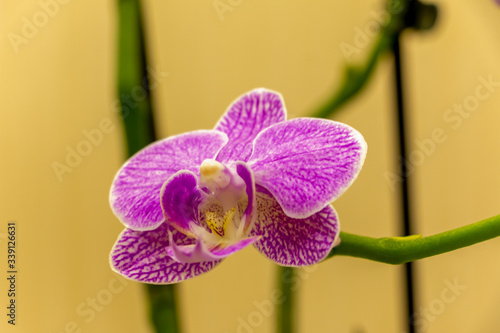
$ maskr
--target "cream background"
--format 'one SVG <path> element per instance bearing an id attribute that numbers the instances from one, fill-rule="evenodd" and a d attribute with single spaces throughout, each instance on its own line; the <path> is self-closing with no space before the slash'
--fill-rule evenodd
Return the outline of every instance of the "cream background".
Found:
<path id="1" fill-rule="evenodd" d="M 142 286 L 131 281 L 91 319 L 76 312 L 89 298 L 119 288 L 121 279 L 109 269 L 107 255 L 122 226 L 109 210 L 107 198 L 111 180 L 123 161 L 122 131 L 115 113 L 115 1 L 69 1 L 16 53 L 8 38 L 9 33 L 21 34 L 23 16 L 30 19 L 42 9 L 37 1 L 1 1 L 0 6 L 0 226 L 4 236 L 9 219 L 18 222 L 18 326 L 9 327 L 2 309 L 1 332 L 61 333 L 71 321 L 83 332 L 149 332 Z M 212 126 L 236 96 L 259 85 L 282 92 L 290 116 L 304 116 L 338 84 L 344 57 L 339 46 L 342 42 L 353 44 L 356 27 L 363 29 L 379 1 L 242 1 L 220 20 L 210 0 L 190 1 L 146 1 L 152 66 L 168 73 L 155 91 L 157 126 L 160 137 Z M 491 1 L 437 1 L 442 11 L 438 28 L 430 34 L 407 33 L 404 46 L 412 140 L 428 139 L 435 128 L 445 129 L 448 138 L 416 169 L 414 199 L 418 233 L 429 235 L 499 214 L 500 193 L 499 122 L 500 92 L 499 88 L 455 131 L 443 118 L 444 111 L 474 93 L 480 75 L 500 80 L 500 9 Z M 301 282 L 299 292 L 299 332 L 374 332 L 403 333 L 401 268 L 357 259 L 338 257 L 321 264 Z M 391 62 L 388 58 L 381 64 L 363 96 L 351 103 L 335 118 L 356 128 L 364 135 L 370 149 L 363 171 L 350 190 L 334 204 L 340 216 L 343 230 L 373 236 L 398 235 L 397 192 L 393 192 L 384 176 L 386 172 L 396 172 Z M 473 247 L 418 262 L 418 302 L 427 309 L 454 278 L 467 288 L 427 325 L 426 332 L 487 333 L 500 332 L 498 313 L 500 306 L 500 238 Z M 256 310 L 253 302 L 271 299 L 275 267 L 252 248 L 231 257 L 215 271 L 180 285 L 184 332 L 236 333 L 239 317 L 246 318 Z M 113 119 L 114 130 L 59 183 L 51 165 L 55 161 L 64 163 L 67 145 L 73 148 L 85 138 L 81 131 L 95 129 L 103 118 Z M 4 277 L 6 244 L 1 238 L 0 305 L 5 310 L 7 285 Z M 272 332 L 273 318 L 267 318 L 253 332 Z"/>

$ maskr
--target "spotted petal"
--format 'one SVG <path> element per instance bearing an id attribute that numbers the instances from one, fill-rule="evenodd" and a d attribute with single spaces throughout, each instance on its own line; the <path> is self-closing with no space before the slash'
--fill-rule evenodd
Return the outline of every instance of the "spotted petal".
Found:
<path id="1" fill-rule="evenodd" d="M 322 210 L 327 204 L 342 194 L 351 184 L 357 176 L 361 168 L 365 158 L 367 146 L 361 134 L 352 128 L 344 124 L 328 120 L 311 118 L 298 118 L 271 126 L 259 134 L 255 139 L 253 153 L 248 162 L 254 174 L 256 183 L 263 186 L 271 192 L 288 216 L 296 218 L 304 218 Z"/>
<path id="2" fill-rule="evenodd" d="M 251 234 L 263 236 L 254 245 L 264 255 L 279 265 L 296 267 L 316 264 L 328 255 L 333 247 L 339 243 L 339 225 L 337 215 L 334 209 L 329 204 L 319 212 L 304 219 L 291 218 L 285 214 L 278 203 L 268 191 L 259 187 L 257 194 L 258 215 L 255 227 Z"/>
<path id="3" fill-rule="evenodd" d="M 160 203 L 160 190 L 165 181 L 178 171 L 185 170 L 197 172 L 203 160 L 215 157 L 220 148 L 227 142 L 227 136 L 220 131 L 208 130 L 190 132 L 165 139 L 152 144 L 142 150 L 132 157 L 118 172 L 114 179 L 110 194 L 110 203 L 115 214 L 125 226 L 135 230 L 150 230 L 156 228 L 164 220 Z"/>
<path id="4" fill-rule="evenodd" d="M 168 233 L 169 229 L 168 225 L 163 222 L 157 229 L 149 231 L 136 231 L 129 229 L 125 229 L 118 238 L 110 254 L 110 264 L 114 271 L 130 279 L 145 283 L 156 284 L 167 284 L 176 283 L 197 276 L 210 270 L 216 266 L 220 261 L 210 261 L 194 263 L 180 263 L 169 256 L 166 249 L 170 244 Z M 188 245 L 193 243 L 194 239 L 190 238 L 173 229 L 171 231 L 173 238 L 177 244 Z"/>
<path id="5" fill-rule="evenodd" d="M 259 132 L 272 125 L 286 120 L 286 111 L 283 99 L 279 93 L 262 88 L 253 90 L 235 100 L 219 121 L 215 127 L 216 130 L 226 133 L 229 137 L 229 141 L 219 153 L 216 160 L 222 163 L 234 161 L 247 161 L 252 152 L 252 143 Z"/>

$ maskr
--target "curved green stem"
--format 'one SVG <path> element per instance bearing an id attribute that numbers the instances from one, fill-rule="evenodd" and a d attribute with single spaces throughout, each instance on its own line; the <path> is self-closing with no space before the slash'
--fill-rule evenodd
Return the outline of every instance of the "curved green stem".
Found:
<path id="1" fill-rule="evenodd" d="M 329 98 L 315 111 L 311 114 L 313 117 L 326 118 L 332 115 L 343 105 L 350 99 L 363 90 L 372 74 L 381 55 L 388 51 L 390 47 L 392 39 L 391 35 L 382 33 L 378 38 L 374 46 L 364 63 L 356 66 L 347 65 L 344 70 L 344 74 L 342 83 L 339 89 Z"/>
<path id="2" fill-rule="evenodd" d="M 329 257 L 336 255 L 342 255 L 362 258 L 385 263 L 397 265 L 437 255 L 459 249 L 500 236 L 500 215 L 493 217 L 462 227 L 426 237 L 419 235 L 415 235 L 403 237 L 393 237 L 375 238 L 357 235 L 344 232 L 340 232 L 341 243 L 330 252 Z"/>
<path id="3" fill-rule="evenodd" d="M 437 13 L 435 6 L 431 5 L 425 5 L 415 0 L 388 0 L 386 8 L 386 12 L 388 16 L 387 22 L 380 26 L 380 31 L 375 43 L 367 57 L 362 64 L 353 66 L 348 64 L 345 68 L 343 80 L 339 88 L 316 110 L 310 113 L 314 117 L 319 117 L 324 118 L 332 116 L 337 111 L 348 101 L 362 91 L 372 75 L 381 56 L 391 51 L 391 47 L 397 35 L 404 29 L 410 27 L 419 30 L 428 30 L 433 26 L 436 19 Z M 414 10 L 408 11 L 412 5 Z M 407 16 L 409 12 L 413 16 Z"/>

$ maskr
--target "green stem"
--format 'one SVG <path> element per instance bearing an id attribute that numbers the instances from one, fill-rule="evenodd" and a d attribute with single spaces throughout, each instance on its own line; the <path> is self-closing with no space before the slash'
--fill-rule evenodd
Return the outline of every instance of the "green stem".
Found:
<path id="1" fill-rule="evenodd" d="M 316 110 L 310 113 L 314 117 L 326 118 L 331 116 L 335 113 L 348 101 L 362 91 L 367 84 L 372 75 L 381 56 L 391 51 L 391 46 L 395 38 L 404 28 L 408 27 L 408 21 L 405 16 L 410 5 L 410 0 L 389 0 L 387 6 L 387 13 L 390 13 L 388 21 L 385 25 L 381 25 L 379 35 L 368 56 L 361 65 L 351 65 L 347 64 L 345 67 L 343 80 L 339 88 Z"/>
<path id="2" fill-rule="evenodd" d="M 276 333 L 294 333 L 295 331 L 294 327 L 295 311 L 295 297 L 293 287 L 293 283 L 291 283 L 295 280 L 291 277 L 294 275 L 294 267 L 287 267 L 279 266 L 278 273 L 278 287 L 282 293 L 283 301 L 277 308 L 277 320 Z"/>
<path id="3" fill-rule="evenodd" d="M 437 255 L 459 249 L 500 236 L 500 215 L 493 217 L 462 227 L 426 237 L 415 235 L 403 237 L 393 237 L 375 238 L 357 235 L 344 232 L 340 232 L 341 243 L 330 252 L 329 257 L 336 255 L 342 255 L 362 258 L 385 263 L 397 265 Z"/>
<path id="4" fill-rule="evenodd" d="M 156 140 L 155 135 L 152 117 L 152 111 L 148 87 L 146 83 L 148 79 L 147 74 L 143 35 L 142 36 L 141 15 L 139 0 L 118 0 L 119 25 L 118 34 L 118 88 L 121 111 L 121 116 L 125 130 L 128 156 L 131 156 L 148 144 Z M 139 90 L 147 97 L 136 97 Z"/>
<path id="5" fill-rule="evenodd" d="M 121 115 L 125 131 L 127 151 L 129 157 L 150 143 L 156 140 L 154 126 L 152 106 L 149 89 L 143 30 L 140 5 L 138 0 L 118 0 L 118 19 L 119 23 L 118 36 L 118 67 L 117 76 Z M 175 333 L 180 332 L 178 313 L 176 309 L 176 285 L 146 285 L 146 289 L 149 299 L 151 320 L 156 333 Z M 139 90 L 142 94 L 140 99 L 136 96 Z"/>
<path id="6" fill-rule="evenodd" d="M 347 65 L 344 71 L 343 81 L 339 89 L 329 98 L 318 109 L 312 113 L 312 117 L 326 118 L 332 116 L 337 111 L 350 99 L 363 90 L 372 74 L 381 55 L 388 51 L 391 44 L 391 36 L 382 33 L 378 38 L 369 55 L 363 64 L 357 66 Z"/>
<path id="7" fill-rule="evenodd" d="M 176 306 L 176 288 L 171 285 L 146 285 L 148 291 L 150 302 L 150 312 L 151 320 L 157 332 L 165 333 L 169 332 L 180 332 L 178 317 L 178 312 Z"/>

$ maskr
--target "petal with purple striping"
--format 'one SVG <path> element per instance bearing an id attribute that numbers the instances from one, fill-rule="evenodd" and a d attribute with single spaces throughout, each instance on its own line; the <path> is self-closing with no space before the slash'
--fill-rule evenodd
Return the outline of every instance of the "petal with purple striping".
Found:
<path id="1" fill-rule="evenodd" d="M 183 281 L 204 273 L 215 267 L 221 261 L 209 261 L 194 263 L 180 263 L 170 257 L 165 249 L 170 245 L 168 232 L 170 227 L 163 222 L 157 229 L 149 231 L 135 231 L 127 228 L 119 236 L 110 254 L 110 263 L 113 270 L 127 278 L 145 283 L 156 284 L 169 284 Z M 188 237 L 172 228 L 171 232 L 176 243 L 182 245 L 188 245 L 193 243 L 194 239 Z"/>
<path id="2" fill-rule="evenodd" d="M 254 174 L 256 184 L 261 185 L 271 192 L 288 216 L 296 218 L 305 218 L 321 210 L 330 202 L 338 197 L 350 186 L 360 171 L 366 155 L 367 146 L 361 134 L 352 128 L 344 124 L 328 120 L 311 118 L 298 118 L 271 126 L 259 134 L 254 142 L 254 149 L 248 163 Z"/>
<path id="3" fill-rule="evenodd" d="M 119 170 L 113 182 L 110 193 L 110 203 L 114 213 L 126 227 L 136 230 L 148 230 L 155 229 L 164 219 L 160 203 L 160 191 L 162 186 L 172 175 L 181 170 L 187 170 L 197 174 L 202 161 L 206 159 L 214 158 L 221 147 L 225 145 L 228 140 L 226 134 L 213 130 L 200 130 L 179 135 L 156 142 L 143 149 L 128 160 L 126 164 Z"/>
<path id="4" fill-rule="evenodd" d="M 286 120 L 286 111 L 281 94 L 262 88 L 259 89 L 255 89 L 241 96 L 233 102 L 229 108 L 216 125 L 215 129 L 227 134 L 229 139 L 228 143 L 223 147 L 217 156 L 216 160 L 223 163 L 235 161 L 247 161 L 252 152 L 252 143 L 259 132 L 272 125 Z"/>
<path id="5" fill-rule="evenodd" d="M 278 203 L 269 192 L 262 188 L 258 188 L 257 197 L 258 215 L 255 227 L 252 232 L 253 235 L 260 235 L 263 237 L 253 244 L 260 252 L 273 261 L 282 266 L 295 266 L 293 267 L 312 265 L 317 263 L 325 258 L 330 252 L 333 247 L 338 244 L 339 230 L 339 225 L 337 216 L 335 210 L 329 205 L 325 207 L 319 212 L 311 216 L 304 219 L 297 219 L 289 217 L 285 214 Z"/>

